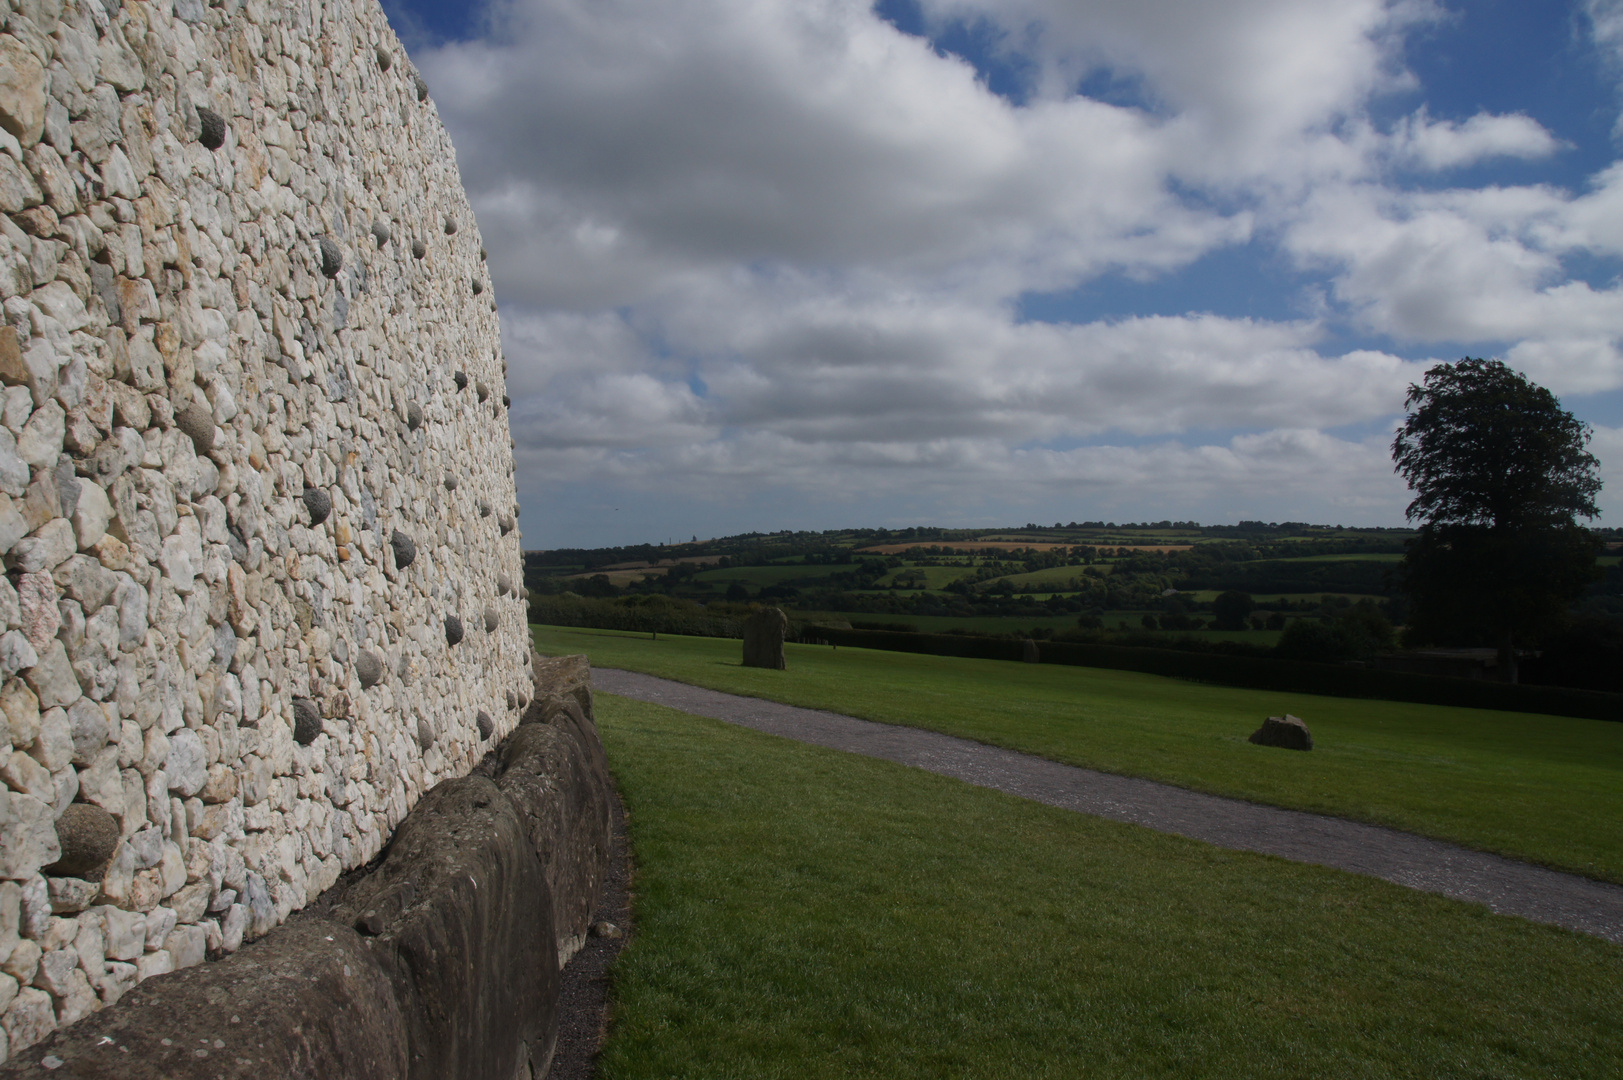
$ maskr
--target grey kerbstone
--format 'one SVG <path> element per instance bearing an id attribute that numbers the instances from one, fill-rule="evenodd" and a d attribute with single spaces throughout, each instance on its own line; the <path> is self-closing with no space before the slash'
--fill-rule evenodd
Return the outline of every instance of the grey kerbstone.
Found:
<path id="1" fill-rule="evenodd" d="M 788 623 L 787 617 L 780 609 L 773 607 L 759 610 L 748 617 L 743 623 L 743 666 L 756 667 L 781 670 L 786 668 L 784 641 Z"/>
<path id="2" fill-rule="evenodd" d="M 322 236 L 318 240 L 321 273 L 328 278 L 334 278 L 341 271 L 343 264 L 343 258 L 341 250 L 335 242 L 328 237 Z"/>
<path id="3" fill-rule="evenodd" d="M 383 678 L 384 666 L 379 658 L 373 653 L 367 650 L 360 650 L 357 654 L 354 666 L 357 677 L 363 689 L 369 688 L 377 684 Z"/>
<path id="4" fill-rule="evenodd" d="M 205 107 L 198 107 L 197 112 L 200 126 L 199 141 L 205 148 L 212 151 L 218 149 L 224 144 L 226 131 L 224 118 L 219 114 Z"/>
<path id="5" fill-rule="evenodd" d="M 409 536 L 396 529 L 392 534 L 390 542 L 397 569 L 404 569 L 410 566 L 416 557 L 416 546 Z"/>
<path id="6" fill-rule="evenodd" d="M 85 803 L 76 803 L 69 806 L 55 822 L 61 857 L 46 869 L 49 873 L 74 877 L 88 874 L 106 863 L 112 855 L 120 837 L 120 827 L 117 819 L 101 807 Z"/>
<path id="7" fill-rule="evenodd" d="M 1258 745 L 1308 751 L 1313 748 L 1312 737 L 1304 722 L 1298 718 L 1288 714 L 1283 716 L 1269 717 L 1249 738 L 1250 742 Z"/>
<path id="8" fill-rule="evenodd" d="M 492 719 L 486 711 L 481 708 L 476 715 L 476 724 L 481 740 L 488 740 L 494 732 L 494 724 Z"/>
<path id="9" fill-rule="evenodd" d="M 321 489 L 307 486 L 303 491 L 302 500 L 309 513 L 311 525 L 320 525 L 328 518 L 332 509 L 332 500 L 329 494 Z"/>
<path id="10" fill-rule="evenodd" d="M 464 628 L 460 619 L 454 615 L 445 617 L 444 623 L 446 640 L 448 644 L 453 646 L 459 643 L 464 637 Z"/>
<path id="11" fill-rule="evenodd" d="M 294 740 L 302 745 L 309 745 L 323 731 L 322 719 L 315 703 L 305 698 L 295 698 L 292 702 L 295 721 L 294 726 Z"/>
<path id="12" fill-rule="evenodd" d="M 391 228 L 384 221 L 374 221 L 370 227 L 370 231 L 378 248 L 382 248 L 389 243 L 392 238 Z"/>

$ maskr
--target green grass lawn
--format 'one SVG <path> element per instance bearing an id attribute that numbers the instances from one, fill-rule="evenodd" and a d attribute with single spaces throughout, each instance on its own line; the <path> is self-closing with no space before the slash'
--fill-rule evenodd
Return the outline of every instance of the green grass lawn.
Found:
<path id="1" fill-rule="evenodd" d="M 1609 1077 L 1623 1060 L 1623 948 L 1367 878 L 1238 852 L 1063 811 L 900 766 L 801 744 L 609 695 L 598 696 L 599 724 L 626 803 L 636 864 L 636 935 L 614 966 L 613 1018 L 599 1073 L 610 1080 L 653 1078 L 1350 1078 Z"/>
<path id="2" fill-rule="evenodd" d="M 926 656 L 858 649 L 789 645 L 787 672 L 742 668 L 737 640 L 661 636 L 656 640 L 608 631 L 536 627 L 536 646 L 545 653 L 585 652 L 596 664 L 638 670 L 711 688 L 832 710 L 877 721 L 934 729 L 1071 763 L 1266 803 L 1375 822 L 1623 883 L 1623 724 L 1515 713 L 1236 689 L 1129 672 Z M 1301 716 L 1314 734 L 1315 750 L 1306 754 L 1253 746 L 1245 740 L 1267 714 Z"/>

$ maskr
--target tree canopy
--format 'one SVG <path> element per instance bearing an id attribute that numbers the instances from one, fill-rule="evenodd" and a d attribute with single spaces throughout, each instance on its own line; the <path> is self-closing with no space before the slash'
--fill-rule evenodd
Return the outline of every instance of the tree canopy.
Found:
<path id="1" fill-rule="evenodd" d="M 1601 488 L 1597 460 L 1586 448 L 1592 434 L 1588 426 L 1563 409 L 1554 395 L 1498 361 L 1468 358 L 1432 367 L 1421 384 L 1411 384 L 1405 405 L 1411 410 L 1391 449 L 1397 467 L 1416 494 L 1406 514 L 1434 525 L 1476 524 L 1510 529 L 1573 524 L 1577 516 L 1593 518 L 1598 512 L 1594 499 Z"/>
<path id="2" fill-rule="evenodd" d="M 1405 636 L 1411 643 L 1498 644 L 1510 678 L 1515 679 L 1517 644 L 1561 624 L 1568 606 L 1595 577 L 1596 539 L 1575 520 L 1597 515 L 1598 461 L 1587 449 L 1591 429 L 1562 408 L 1554 395 L 1496 360 L 1467 359 L 1434 367 L 1408 393 L 1409 414 L 1392 447 L 1395 466 L 1416 493 L 1407 516 L 1422 519 L 1421 535 L 1408 547 L 1401 582 L 1415 607 Z"/>

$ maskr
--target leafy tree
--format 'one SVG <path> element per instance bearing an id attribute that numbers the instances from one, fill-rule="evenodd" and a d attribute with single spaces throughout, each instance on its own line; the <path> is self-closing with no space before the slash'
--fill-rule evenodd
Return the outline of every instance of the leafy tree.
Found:
<path id="1" fill-rule="evenodd" d="M 1560 407 L 1557 397 L 1496 360 L 1467 359 L 1434 367 L 1407 394 L 1408 415 L 1391 448 L 1396 467 L 1416 494 L 1407 515 L 1422 522 L 1421 535 L 1409 545 L 1401 573 L 1403 587 L 1415 606 L 1408 625 L 1410 642 L 1473 643 L 1487 639 L 1498 645 L 1508 676 L 1515 681 L 1517 644 L 1559 625 L 1567 607 L 1595 577 L 1596 540 L 1574 520 L 1598 514 L 1595 498 L 1601 488 L 1596 457 L 1587 451 L 1591 428 Z"/>
<path id="2" fill-rule="evenodd" d="M 1212 601 L 1215 627 L 1221 630 L 1240 630 L 1245 628 L 1246 619 L 1254 608 L 1254 603 L 1250 594 L 1233 590 L 1222 593 Z"/>

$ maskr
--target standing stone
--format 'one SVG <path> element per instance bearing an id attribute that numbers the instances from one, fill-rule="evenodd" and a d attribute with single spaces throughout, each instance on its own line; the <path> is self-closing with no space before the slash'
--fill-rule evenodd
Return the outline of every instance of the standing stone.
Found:
<path id="1" fill-rule="evenodd" d="M 745 620 L 743 630 L 743 666 L 782 670 L 786 668 L 784 640 L 788 625 L 787 616 L 779 609 L 775 607 L 758 610 Z"/>
<path id="2" fill-rule="evenodd" d="M 1259 745 L 1307 751 L 1313 748 L 1312 737 L 1303 721 L 1291 715 L 1268 717 L 1261 727 L 1248 738 L 1251 743 Z"/>
<path id="3" fill-rule="evenodd" d="M 390 541 L 397 569 L 404 569 L 411 565 L 416 556 L 416 546 L 409 536 L 398 530 L 394 530 Z"/>
<path id="4" fill-rule="evenodd" d="M 318 710 L 313 702 L 304 698 L 295 698 L 292 703 L 295 721 L 294 728 L 294 739 L 301 745 L 309 745 L 322 732 L 322 721 Z"/>
<path id="5" fill-rule="evenodd" d="M 331 512 L 332 502 L 330 495 L 321 489 L 313 487 L 306 487 L 303 492 L 302 499 L 309 513 L 312 526 L 316 526 L 325 522 Z"/>

